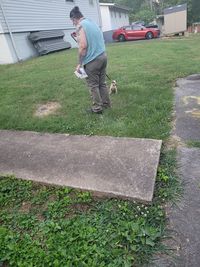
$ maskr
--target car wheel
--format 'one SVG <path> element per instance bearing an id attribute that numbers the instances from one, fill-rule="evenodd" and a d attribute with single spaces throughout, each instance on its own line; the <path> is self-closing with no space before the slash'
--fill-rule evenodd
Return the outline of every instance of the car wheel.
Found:
<path id="1" fill-rule="evenodd" d="M 125 36 L 122 34 L 121 34 L 118 36 L 118 40 L 121 42 L 125 41 Z"/>
<path id="2" fill-rule="evenodd" d="M 152 39 L 153 37 L 153 33 L 151 32 L 147 32 L 145 37 L 147 38 L 145 39 Z"/>

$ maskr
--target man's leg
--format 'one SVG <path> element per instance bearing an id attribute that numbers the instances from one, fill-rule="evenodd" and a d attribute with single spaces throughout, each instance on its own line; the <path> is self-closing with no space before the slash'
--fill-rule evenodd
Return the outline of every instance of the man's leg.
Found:
<path id="1" fill-rule="evenodd" d="M 92 100 L 92 111 L 97 112 L 102 111 L 102 101 L 101 96 L 99 90 L 99 77 L 98 62 L 96 62 L 96 60 L 93 61 L 85 65 L 85 70 L 88 76 L 86 79 L 90 92 L 90 93 Z"/>
<path id="2" fill-rule="evenodd" d="M 99 60 L 101 60 L 101 65 L 100 63 L 101 69 L 100 67 L 99 84 L 99 90 L 103 105 L 105 108 L 111 107 L 111 102 L 109 96 L 109 92 L 106 83 L 106 72 L 107 62 L 107 58 L 106 54 L 104 54 L 99 57 Z"/>

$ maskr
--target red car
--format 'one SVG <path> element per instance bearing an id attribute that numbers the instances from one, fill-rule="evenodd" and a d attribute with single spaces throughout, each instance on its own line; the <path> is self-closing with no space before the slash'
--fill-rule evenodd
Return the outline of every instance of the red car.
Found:
<path id="1" fill-rule="evenodd" d="M 145 39 L 150 39 L 159 37 L 160 33 L 160 30 L 156 28 L 145 28 L 144 26 L 136 25 L 131 25 L 129 26 L 125 26 L 118 29 L 114 31 L 112 36 L 113 40 L 122 41 L 130 40 Z"/>

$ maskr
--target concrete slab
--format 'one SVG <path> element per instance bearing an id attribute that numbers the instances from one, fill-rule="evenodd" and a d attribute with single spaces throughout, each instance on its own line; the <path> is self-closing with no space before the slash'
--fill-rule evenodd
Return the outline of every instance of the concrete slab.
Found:
<path id="1" fill-rule="evenodd" d="M 152 200 L 157 169 L 159 161 L 161 145 L 162 141 L 158 140 L 123 138 L 88 136 L 73 136 L 62 134 L 47 134 L 32 132 L 9 131 L 0 130 L 0 175 L 13 174 L 17 177 L 52 184 L 63 185 L 76 188 L 98 192 L 105 194 L 138 200 L 148 202 Z"/>
<path id="2" fill-rule="evenodd" d="M 198 141 L 200 140 L 200 74 L 194 74 L 182 79 L 177 80 L 177 86 L 175 92 L 175 101 L 176 119 L 177 117 L 176 124 L 175 134 L 181 138 L 185 141 L 191 140 Z"/>

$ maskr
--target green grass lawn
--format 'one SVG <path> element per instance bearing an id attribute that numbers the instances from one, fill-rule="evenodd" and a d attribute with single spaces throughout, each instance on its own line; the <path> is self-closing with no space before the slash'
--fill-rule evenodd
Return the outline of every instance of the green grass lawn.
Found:
<path id="1" fill-rule="evenodd" d="M 42 267 L 50 266 L 57 267 L 80 267 L 84 266 L 91 267 L 131 267 L 136 266 L 141 267 L 143 264 L 151 262 L 155 253 L 166 252 L 166 249 L 161 242 L 167 233 L 165 229 L 165 215 L 164 206 L 167 200 L 173 200 L 179 193 L 179 185 L 174 171 L 175 163 L 174 152 L 172 151 L 162 155 L 158 173 L 155 193 L 153 202 L 148 205 L 137 203 L 133 201 L 129 201 L 114 199 L 99 199 L 93 196 L 89 193 L 63 187 L 56 187 L 36 184 L 30 181 L 23 181 L 10 177 L 0 177 L 0 266 L 27 267 L 33 266 Z"/>
<path id="2" fill-rule="evenodd" d="M 77 50 L 73 49 L 30 60 L 19 64 L 0 66 L 0 129 L 28 130 L 48 132 L 56 132 L 76 134 L 89 134 L 119 136 L 167 139 L 170 133 L 173 107 L 173 87 L 177 78 L 200 72 L 200 57 L 199 50 L 200 36 L 186 38 L 118 43 L 106 46 L 109 60 L 108 75 L 117 80 L 119 93 L 112 96 L 112 109 L 106 110 L 104 114 L 99 116 L 86 114 L 85 110 L 90 104 L 89 94 L 84 81 L 76 79 L 73 73 L 77 58 Z M 0 177 L 0 266 L 27 267 L 35 266 L 90 267 L 125 267 L 139 266 L 152 260 L 155 253 L 164 250 L 161 242 L 166 234 L 165 228 L 166 222 L 164 207 L 169 200 L 174 202 L 180 193 L 180 186 L 176 176 L 175 151 L 166 151 L 162 150 L 153 202 L 149 205 L 114 199 L 98 199 L 88 193 L 70 189 L 41 185 L 8 177 Z M 34 113 L 38 105 L 56 100 L 62 107 L 56 114 L 43 118 L 34 117 Z"/>
<path id="3" fill-rule="evenodd" d="M 56 132 L 78 134 L 89 134 L 151 138 L 164 139 L 169 136 L 171 115 L 173 103 L 173 92 L 172 88 L 176 78 L 199 72 L 200 68 L 200 60 L 199 47 L 200 37 L 195 38 L 187 38 L 119 43 L 107 46 L 107 51 L 109 60 L 108 71 L 109 76 L 117 80 L 119 93 L 112 96 L 112 102 L 113 108 L 105 112 L 103 116 L 94 116 L 85 114 L 85 110 L 90 104 L 89 93 L 84 81 L 77 79 L 73 73 L 75 67 L 77 62 L 77 50 L 73 49 L 37 58 L 18 64 L 4 66 L 0 66 L 0 129 L 30 130 L 48 132 Z M 38 105 L 51 101 L 58 101 L 61 105 L 61 109 L 55 114 L 42 119 L 34 117 L 33 115 Z"/>

